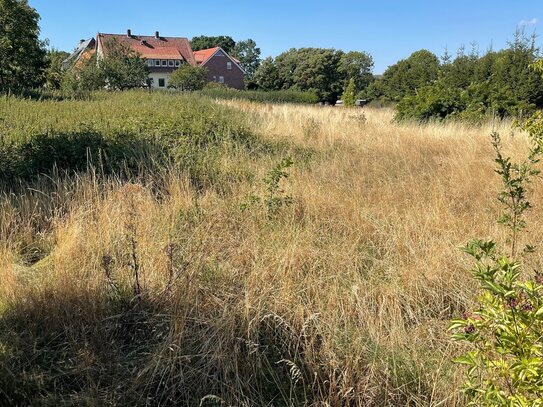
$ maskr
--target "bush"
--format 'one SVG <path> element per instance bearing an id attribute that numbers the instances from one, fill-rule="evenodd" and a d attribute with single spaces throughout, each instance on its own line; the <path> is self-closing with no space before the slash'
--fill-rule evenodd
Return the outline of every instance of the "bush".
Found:
<path id="1" fill-rule="evenodd" d="M 543 387 L 543 303 L 543 273 L 537 270 L 532 279 L 522 280 L 523 264 L 519 259 L 535 249 L 528 245 L 519 251 L 519 235 L 526 227 L 524 215 L 531 205 L 526 196 L 528 183 L 540 172 L 535 166 L 543 152 L 543 116 L 539 114 L 521 126 L 530 135 L 532 144 L 527 158 L 521 163 L 514 163 L 502 154 L 501 140 L 498 134 L 493 133 L 493 145 L 496 151 L 497 173 L 502 176 L 503 188 L 498 197 L 507 211 L 498 221 L 509 229 L 509 249 L 506 255 L 494 241 L 474 240 L 463 249 L 475 260 L 475 266 L 471 271 L 480 286 L 481 292 L 477 300 L 479 306 L 474 312 L 465 314 L 463 318 L 453 320 L 450 328 L 455 332 L 452 338 L 469 344 L 469 350 L 455 361 L 468 367 L 464 390 L 469 406 L 543 406 L 541 391 Z"/>
<path id="2" fill-rule="evenodd" d="M 265 103 L 289 103 L 310 104 L 314 104 L 318 102 L 318 98 L 316 94 L 312 92 L 305 92 L 292 90 L 270 91 L 253 91 L 245 90 L 241 91 L 223 86 L 221 87 L 206 87 L 200 94 L 213 98 L 222 99 L 233 99 L 246 100 Z"/>
<path id="3" fill-rule="evenodd" d="M 169 86 L 182 91 L 194 91 L 203 89 L 207 81 L 207 70 L 205 67 L 197 66 L 192 66 L 188 64 L 183 64 L 180 68 L 176 69 L 172 74 L 169 81 Z"/>

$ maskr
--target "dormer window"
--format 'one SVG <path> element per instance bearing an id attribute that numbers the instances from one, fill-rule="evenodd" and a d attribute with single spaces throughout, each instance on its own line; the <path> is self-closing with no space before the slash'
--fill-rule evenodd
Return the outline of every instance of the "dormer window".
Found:
<path id="1" fill-rule="evenodd" d="M 168 66 L 171 67 L 175 66 L 174 65 L 174 61 L 173 60 L 169 60 L 168 62 Z"/>
<path id="2" fill-rule="evenodd" d="M 160 66 L 160 60 L 155 60 L 155 65 L 156 67 Z"/>
<path id="3" fill-rule="evenodd" d="M 161 65 L 164 67 L 168 66 L 167 65 L 167 60 L 161 60 Z"/>

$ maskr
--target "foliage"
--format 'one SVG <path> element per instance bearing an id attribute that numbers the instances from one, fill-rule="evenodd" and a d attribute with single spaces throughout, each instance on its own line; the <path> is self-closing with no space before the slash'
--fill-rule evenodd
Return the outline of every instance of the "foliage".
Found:
<path id="1" fill-rule="evenodd" d="M 464 390 L 469 406 L 543 406 L 541 394 L 543 387 L 543 345 L 541 341 L 543 334 L 543 274 L 537 271 L 534 278 L 526 280 L 521 279 L 523 266 L 518 254 L 519 233 L 526 229 L 525 212 L 532 206 L 527 198 L 527 188 L 533 178 L 540 173 L 536 166 L 543 151 L 543 117 L 539 114 L 520 126 L 530 134 L 531 147 L 527 158 L 521 163 L 514 163 L 503 154 L 501 139 L 497 133 L 492 134 L 492 143 L 496 154 L 497 172 L 502 178 L 503 188 L 497 197 L 506 210 L 499 220 L 509 231 L 509 253 L 504 255 L 494 241 L 475 240 L 466 246 L 463 250 L 475 259 L 475 267 L 470 271 L 479 282 L 482 293 L 478 298 L 478 309 L 451 322 L 450 329 L 454 331 L 453 339 L 469 344 L 470 350 L 456 359 L 457 363 L 466 365 L 468 369 Z M 534 247 L 528 245 L 522 250 L 523 255 L 533 252 Z"/>
<path id="2" fill-rule="evenodd" d="M 247 202 L 241 203 L 241 209 L 245 210 L 252 206 L 262 205 L 266 210 L 268 218 L 271 219 L 279 212 L 281 208 L 292 204 L 293 198 L 289 195 L 287 195 L 280 185 L 281 181 L 288 178 L 289 174 L 286 170 L 290 168 L 294 163 L 291 157 L 287 156 L 279 162 L 268 172 L 263 180 L 262 179 L 265 189 L 263 196 L 256 195 L 252 193 L 248 195 Z"/>
<path id="3" fill-rule="evenodd" d="M 54 49 L 47 51 L 47 68 L 45 72 L 46 82 L 45 84 L 48 89 L 60 89 L 64 73 L 62 65 L 64 60 L 71 54 L 64 51 L 60 51 Z"/>
<path id="4" fill-rule="evenodd" d="M 102 89 L 106 86 L 104 71 L 99 67 L 96 55 L 92 55 L 87 59 L 82 59 L 80 63 L 65 72 L 62 78 L 60 86 L 62 93 L 65 97 L 82 99 L 90 97 L 90 92 L 97 90 Z"/>
<path id="5" fill-rule="evenodd" d="M 246 100 L 264 103 L 290 103 L 313 104 L 317 103 L 319 99 L 315 93 L 307 91 L 305 92 L 293 90 L 268 91 L 244 90 L 233 89 L 217 83 L 217 85 L 210 83 L 201 91 L 201 94 L 209 97 L 221 99 L 231 99 Z"/>
<path id="6" fill-rule="evenodd" d="M 247 146 L 257 142 L 254 136 L 248 129 L 245 120 L 239 113 L 226 107 L 218 106 L 205 99 L 189 95 L 165 94 L 132 91 L 113 94 L 107 98 L 104 93 L 93 94 L 93 100 L 80 102 L 66 101 L 63 106 L 55 102 L 45 102 L 35 111 L 42 118 L 39 122 L 27 120 L 12 113 L 6 124 L 0 144 L 0 184 L 16 186 L 19 180 L 31 180 L 43 174 L 49 175 L 55 172 L 71 174 L 85 171 L 90 167 L 98 168 L 102 174 L 116 174 L 137 175 L 143 167 L 149 170 L 158 166 L 170 165 L 186 172 L 194 184 L 209 186 L 213 183 L 214 162 L 211 158 L 230 145 Z M 24 112 L 24 102 L 10 98 L 0 101 L 0 107 L 15 106 L 18 111 Z"/>
<path id="7" fill-rule="evenodd" d="M 293 48 L 279 55 L 275 59 L 269 58 L 265 59 L 255 74 L 254 79 L 257 85 L 264 90 L 274 90 L 291 89 L 314 92 L 318 97 L 320 101 L 335 103 L 348 82 L 353 79 L 358 92 L 371 81 L 370 75 L 373 64 L 371 57 L 365 53 L 351 52 L 346 54 L 342 51 L 332 49 L 314 48 L 303 48 L 297 49 Z"/>
<path id="8" fill-rule="evenodd" d="M 538 58 L 539 50 L 535 45 L 535 38 L 528 38 L 518 31 L 507 49 L 499 51 L 489 51 L 480 58 L 475 48 L 466 56 L 462 48 L 452 63 L 447 56 L 436 77 L 433 65 L 431 78 L 421 73 L 419 79 L 427 78 L 421 81 L 409 80 L 406 75 L 401 75 L 399 66 L 390 67 L 382 79 L 372 88 L 373 96 L 399 101 L 397 118 L 421 120 L 452 118 L 467 119 L 471 121 L 478 121 L 490 116 L 502 118 L 508 116 L 527 117 L 537 109 L 543 107 L 543 79 L 530 67 Z M 410 83 L 409 89 L 401 91 L 403 85 Z"/>
<path id="9" fill-rule="evenodd" d="M 210 36 L 202 35 L 193 37 L 190 42 L 192 47 L 193 51 L 217 47 L 221 47 L 223 50 L 229 54 L 234 51 L 236 44 L 232 37 L 223 35 L 219 36 Z"/>
<path id="10" fill-rule="evenodd" d="M 194 91 L 203 89 L 205 87 L 207 80 L 207 68 L 200 66 L 193 66 L 189 64 L 184 64 L 177 69 L 170 75 L 169 86 L 183 91 Z"/>
<path id="11" fill-rule="evenodd" d="M 105 81 L 107 87 L 112 90 L 124 90 L 134 88 L 140 88 L 146 86 L 149 70 L 147 63 L 137 52 L 133 51 L 129 45 L 119 42 L 115 39 L 110 39 L 104 46 L 104 56 L 98 59 L 98 65 Z"/>
<path id="12" fill-rule="evenodd" d="M 436 55 L 426 50 L 421 50 L 413 53 L 406 60 L 401 60 L 387 69 L 384 73 L 381 82 L 381 88 L 385 99 L 398 102 L 405 96 L 411 96 L 415 95 L 417 90 L 432 83 L 438 78 L 440 66 L 439 60 Z"/>
<path id="13" fill-rule="evenodd" d="M 350 51 L 342 55 L 337 69 L 344 78 L 345 84 L 346 87 L 352 79 L 354 82 L 355 88 L 354 92 L 359 93 L 368 87 L 373 81 L 373 77 L 372 72 L 374 64 L 373 59 L 367 52 Z"/>
<path id="14" fill-rule="evenodd" d="M 251 39 L 246 40 L 237 42 L 231 54 L 240 61 L 240 64 L 244 70 L 248 79 L 252 80 L 254 74 L 260 65 L 261 61 L 260 57 L 261 51 L 256 45 L 255 41 Z"/>
<path id="15" fill-rule="evenodd" d="M 351 107 L 355 105 L 355 83 L 354 78 L 351 78 L 342 96 L 342 99 L 344 106 Z"/>
<path id="16" fill-rule="evenodd" d="M 44 45 L 39 39 L 40 30 L 38 25 L 39 15 L 34 8 L 29 7 L 27 0 L 0 0 L 0 92 L 10 90 L 18 91 L 25 88 L 32 88 L 40 86 L 44 83 L 44 73 L 47 63 Z"/>

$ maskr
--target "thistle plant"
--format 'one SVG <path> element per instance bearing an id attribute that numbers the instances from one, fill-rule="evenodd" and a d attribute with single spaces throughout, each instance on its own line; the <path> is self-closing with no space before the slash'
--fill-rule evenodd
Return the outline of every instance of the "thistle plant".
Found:
<path id="1" fill-rule="evenodd" d="M 501 138 L 497 133 L 492 133 L 492 144 L 496 153 L 497 173 L 501 176 L 503 187 L 497 197 L 506 211 L 498 220 L 509 232 L 505 248 L 490 240 L 473 240 L 462 249 L 476 261 L 471 273 L 479 283 L 478 309 L 466 313 L 460 318 L 453 320 L 450 326 L 454 340 L 467 343 L 470 350 L 454 360 L 467 368 L 464 392 L 469 406 L 543 406 L 543 274 L 536 272 L 531 279 L 523 279 L 523 255 L 534 251 L 534 247 L 527 244 L 519 254 L 519 234 L 526 229 L 525 214 L 532 206 L 527 197 L 528 186 L 539 173 L 537 166 L 543 150 L 543 129 L 541 116 L 537 116 L 518 126 L 527 132 L 531 141 L 531 147 L 526 159 L 520 163 L 515 163 L 503 154 Z"/>

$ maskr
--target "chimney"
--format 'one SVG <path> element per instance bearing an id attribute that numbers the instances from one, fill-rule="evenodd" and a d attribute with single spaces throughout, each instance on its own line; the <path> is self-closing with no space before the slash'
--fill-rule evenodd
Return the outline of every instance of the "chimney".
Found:
<path id="1" fill-rule="evenodd" d="M 155 33 L 155 37 L 156 39 L 160 39 L 160 35 L 159 31 L 156 31 Z"/>
<path id="2" fill-rule="evenodd" d="M 127 29 L 127 37 L 130 38 L 132 37 L 132 34 L 131 29 Z"/>

